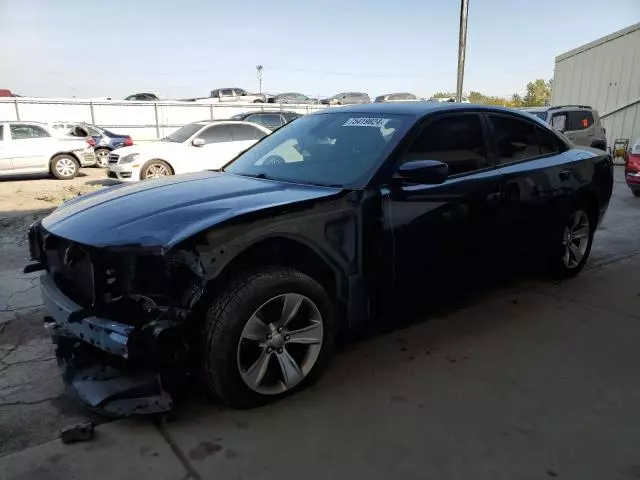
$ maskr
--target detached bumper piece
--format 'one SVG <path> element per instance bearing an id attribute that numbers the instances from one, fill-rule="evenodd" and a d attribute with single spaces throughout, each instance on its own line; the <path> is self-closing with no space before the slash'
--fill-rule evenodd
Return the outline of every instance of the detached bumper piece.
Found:
<path id="1" fill-rule="evenodd" d="M 172 407 L 172 398 L 163 388 L 160 372 L 149 372 L 133 369 L 127 364 L 133 327 L 94 316 L 87 316 L 82 308 L 63 294 L 48 275 L 42 275 L 41 284 L 43 301 L 51 316 L 45 318 L 45 327 L 51 330 L 53 340 L 57 347 L 56 354 L 59 363 L 63 369 L 63 377 L 81 400 L 96 410 L 111 416 L 123 416 L 156 414 L 169 411 Z"/>

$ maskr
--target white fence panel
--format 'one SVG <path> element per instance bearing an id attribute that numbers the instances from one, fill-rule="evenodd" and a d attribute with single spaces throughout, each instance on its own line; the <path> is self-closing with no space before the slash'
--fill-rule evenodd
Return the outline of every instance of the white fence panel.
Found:
<path id="1" fill-rule="evenodd" d="M 235 103 L 231 104 L 186 102 L 173 101 L 158 102 L 96 101 L 69 99 L 16 98 L 0 99 L 0 120 L 15 120 L 49 122 L 64 120 L 69 121 L 81 121 L 102 126 L 115 132 L 131 135 L 136 140 L 143 140 L 161 138 L 171 133 L 182 126 L 195 121 L 214 119 L 226 119 L 238 113 L 254 111 L 293 111 L 304 114 L 326 108 L 322 105 L 295 105 L 261 104 L 250 103 L 246 104 Z"/>

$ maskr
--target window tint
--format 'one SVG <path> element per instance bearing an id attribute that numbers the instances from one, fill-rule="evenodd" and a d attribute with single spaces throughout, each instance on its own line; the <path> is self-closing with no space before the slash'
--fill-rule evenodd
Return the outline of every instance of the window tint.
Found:
<path id="1" fill-rule="evenodd" d="M 242 89 L 236 88 L 234 90 L 236 95 L 239 96 L 241 96 L 246 95 L 246 91 Z"/>
<path id="2" fill-rule="evenodd" d="M 283 124 L 282 118 L 280 114 L 254 114 L 249 116 L 246 120 L 255 123 L 259 124 L 268 128 L 277 128 Z"/>
<path id="3" fill-rule="evenodd" d="M 560 152 L 562 149 L 562 145 L 559 139 L 551 132 L 542 128 L 536 128 L 537 139 L 539 146 L 539 150 L 541 155 L 556 153 Z"/>
<path id="4" fill-rule="evenodd" d="M 572 111 L 568 113 L 568 125 L 566 130 L 570 131 L 583 130 L 590 127 L 594 124 L 594 119 L 592 113 L 587 111 Z"/>
<path id="5" fill-rule="evenodd" d="M 485 144 L 479 116 L 474 114 L 450 116 L 434 121 L 426 126 L 410 148 L 408 154 L 403 160 L 404 162 L 412 160 L 438 160 L 447 164 L 451 175 L 469 172 L 486 167 L 488 163 Z"/>
<path id="6" fill-rule="evenodd" d="M 48 132 L 43 128 L 39 126 L 35 125 L 10 125 L 10 128 L 12 139 L 16 140 L 19 139 L 42 138 L 50 136 Z"/>
<path id="7" fill-rule="evenodd" d="M 3 127 L 5 126 L 1 125 L 0 126 L 0 141 L 3 141 L 4 137 L 3 139 Z"/>
<path id="8" fill-rule="evenodd" d="M 219 143 L 232 141 L 231 131 L 228 125 L 220 125 L 216 126 L 212 126 L 202 131 L 197 137 L 205 140 L 205 144 L 215 143 Z"/>
<path id="9" fill-rule="evenodd" d="M 223 96 L 233 96 L 233 90 L 231 89 L 222 89 L 221 91 L 220 89 L 220 94 Z"/>
<path id="10" fill-rule="evenodd" d="M 540 155 L 540 151 L 536 134 L 536 128 L 533 124 L 513 118 L 501 116 L 489 116 L 494 128 L 494 134 L 495 140 L 498 150 L 500 163 L 507 163 L 519 161 L 535 157 Z"/>
<path id="11" fill-rule="evenodd" d="M 241 141 L 258 140 L 265 136 L 266 134 L 257 128 L 249 125 L 228 125 L 229 130 L 230 128 L 231 136 L 233 141 Z"/>

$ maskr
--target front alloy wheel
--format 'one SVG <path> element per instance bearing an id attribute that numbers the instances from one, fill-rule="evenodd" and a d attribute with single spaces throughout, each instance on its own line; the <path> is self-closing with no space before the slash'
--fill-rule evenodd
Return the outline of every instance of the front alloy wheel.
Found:
<path id="1" fill-rule="evenodd" d="M 238 369 L 246 385 L 257 393 L 268 395 L 283 393 L 297 386 L 309 373 L 317 360 L 322 347 L 324 327 L 319 309 L 308 297 L 295 293 L 288 293 L 272 298 L 255 311 L 243 329 L 238 347 L 237 356 Z"/>
<path id="2" fill-rule="evenodd" d="M 208 309 L 203 327 L 201 355 L 203 379 L 207 391 L 227 405 L 238 408 L 250 408 L 276 400 L 311 384 L 321 376 L 327 365 L 334 345 L 336 332 L 333 303 L 327 292 L 317 280 L 295 269 L 279 266 L 270 266 L 243 273 L 220 288 L 219 292 Z"/>

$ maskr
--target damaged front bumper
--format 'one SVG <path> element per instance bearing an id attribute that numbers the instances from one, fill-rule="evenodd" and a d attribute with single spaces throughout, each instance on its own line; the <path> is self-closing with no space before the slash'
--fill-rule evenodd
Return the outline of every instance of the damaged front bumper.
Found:
<path id="1" fill-rule="evenodd" d="M 129 358 L 145 354 L 135 350 L 143 348 L 143 339 L 135 337 L 139 333 L 134 327 L 90 314 L 62 293 L 49 275 L 41 275 L 41 287 L 43 302 L 50 314 L 45 320 L 45 326 L 51 330 L 58 360 L 64 368 L 63 377 L 73 388 L 81 400 L 93 408 L 111 415 L 122 416 L 163 413 L 172 409 L 172 399 L 163 387 L 160 372 L 149 371 L 143 368 L 133 367 Z"/>

